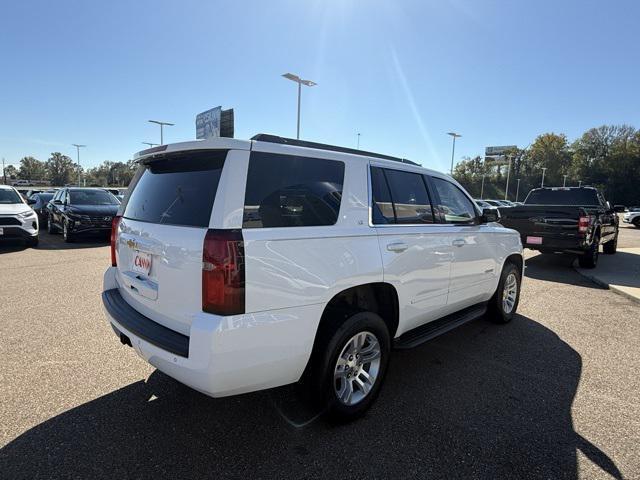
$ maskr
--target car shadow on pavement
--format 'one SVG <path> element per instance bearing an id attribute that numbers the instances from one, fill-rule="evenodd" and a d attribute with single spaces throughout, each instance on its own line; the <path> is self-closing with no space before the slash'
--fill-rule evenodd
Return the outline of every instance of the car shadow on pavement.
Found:
<path id="1" fill-rule="evenodd" d="M 581 356 L 553 332 L 528 317 L 520 316 L 503 327 L 481 320 L 466 325 L 416 349 L 394 352 L 386 383 L 377 402 L 364 418 L 346 425 L 335 425 L 310 415 L 308 423 L 289 420 L 299 413 L 293 403 L 293 386 L 233 397 L 212 400 L 155 371 L 147 380 L 134 383 L 58 415 L 25 432 L 0 450 L 0 469 L 7 478 L 200 478 L 509 478 L 577 478 L 577 449 L 613 478 L 623 478 L 617 467 L 604 452 L 574 431 L 571 408 L 581 374 Z"/>
<path id="2" fill-rule="evenodd" d="M 533 278 L 539 280 L 547 281 L 599 289 L 603 288 L 578 274 L 572 267 L 576 260 L 575 256 L 560 254 L 539 254 L 526 258 L 525 277 Z"/>

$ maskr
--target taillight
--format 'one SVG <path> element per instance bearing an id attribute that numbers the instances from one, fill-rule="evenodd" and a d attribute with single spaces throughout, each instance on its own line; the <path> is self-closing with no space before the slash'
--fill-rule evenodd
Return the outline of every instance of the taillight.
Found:
<path id="1" fill-rule="evenodd" d="M 122 217 L 120 216 L 114 216 L 112 220 L 111 233 L 110 237 L 111 259 L 112 266 L 117 266 L 116 252 L 116 248 L 118 235 L 118 228 Z"/>
<path id="2" fill-rule="evenodd" d="M 589 225 L 590 221 L 590 217 L 588 216 L 581 216 L 579 217 L 578 226 L 578 231 L 582 233 L 583 233 L 587 232 Z"/>
<path id="3" fill-rule="evenodd" d="M 244 244 L 241 230 L 217 230 L 209 229 L 206 234 L 203 249 L 202 284 L 202 309 L 206 312 L 221 315 L 229 315 L 245 313 L 245 281 Z"/>

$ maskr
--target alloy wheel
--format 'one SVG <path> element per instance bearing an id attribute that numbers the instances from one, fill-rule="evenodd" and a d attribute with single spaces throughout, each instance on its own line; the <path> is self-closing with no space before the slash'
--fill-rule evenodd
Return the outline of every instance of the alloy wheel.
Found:
<path id="1" fill-rule="evenodd" d="M 513 309 L 516 301 L 518 288 L 516 276 L 514 273 L 510 273 L 507 277 L 504 284 L 502 299 L 502 304 L 504 313 L 509 314 Z"/>
<path id="2" fill-rule="evenodd" d="M 358 332 L 346 342 L 337 360 L 334 371 L 334 389 L 336 396 L 341 403 L 351 406 L 361 402 L 370 392 L 374 386 L 379 374 L 381 365 L 381 348 L 377 337 L 369 331 Z"/>

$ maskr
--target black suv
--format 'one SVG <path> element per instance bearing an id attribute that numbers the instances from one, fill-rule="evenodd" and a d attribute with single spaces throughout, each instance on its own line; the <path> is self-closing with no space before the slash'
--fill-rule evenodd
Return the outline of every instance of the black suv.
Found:
<path id="1" fill-rule="evenodd" d="M 100 188 L 80 188 L 68 187 L 58 191 L 47 205 L 48 213 L 48 233 L 55 233 L 62 230 L 65 242 L 71 242 L 80 235 L 91 234 L 101 234 L 107 237 L 111 230 L 112 219 L 116 214 L 120 203 L 114 195 Z"/>

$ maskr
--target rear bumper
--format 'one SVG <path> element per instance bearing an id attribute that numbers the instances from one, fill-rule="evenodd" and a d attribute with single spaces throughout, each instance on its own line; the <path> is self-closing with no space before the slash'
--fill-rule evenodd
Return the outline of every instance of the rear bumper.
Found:
<path id="1" fill-rule="evenodd" d="M 110 267 L 104 274 L 103 306 L 108 321 L 115 330 L 127 336 L 137 354 L 167 375 L 205 394 L 215 397 L 220 397 L 280 386 L 297 381 L 301 376 L 309 359 L 322 310 L 322 305 L 315 305 L 223 317 L 202 312 L 194 315 L 188 335 L 183 335 L 167 328 L 142 315 L 125 302 L 117 291 L 116 268 Z"/>
<path id="2" fill-rule="evenodd" d="M 590 247 L 585 238 L 581 237 L 558 237 L 532 234 L 530 235 L 521 235 L 521 240 L 524 248 L 526 248 L 546 252 L 554 252 L 575 253 L 580 254 L 585 252 Z M 542 244 L 533 244 L 527 243 L 527 236 L 538 236 L 542 238 Z"/>

